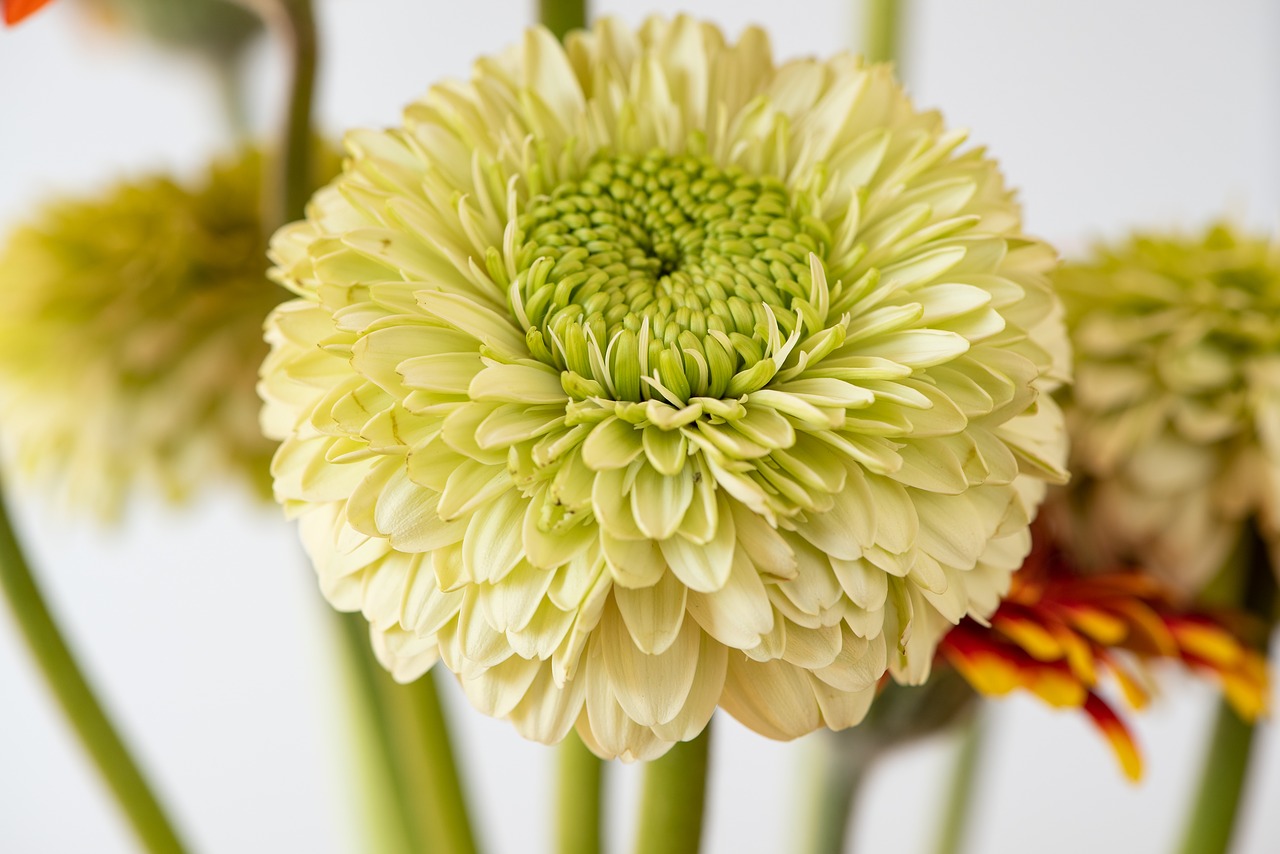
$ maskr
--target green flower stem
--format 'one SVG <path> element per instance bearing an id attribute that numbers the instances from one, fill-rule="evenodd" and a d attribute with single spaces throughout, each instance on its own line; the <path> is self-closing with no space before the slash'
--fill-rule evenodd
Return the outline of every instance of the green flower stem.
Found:
<path id="1" fill-rule="evenodd" d="M 568 31 L 585 28 L 587 16 L 587 0 L 539 0 L 539 21 L 558 38 L 562 40 Z"/>
<path id="2" fill-rule="evenodd" d="M 399 767 L 401 758 L 388 715 L 384 712 L 381 693 L 385 675 L 370 649 L 367 621 L 358 613 L 342 613 L 330 612 L 342 646 L 343 659 L 347 666 L 348 683 L 342 687 L 350 709 L 351 723 L 360 737 L 352 740 L 360 774 L 357 786 L 364 804 L 366 824 L 371 838 L 370 849 L 381 854 L 412 854 L 425 849 L 427 837 L 407 789 L 402 784 Z"/>
<path id="3" fill-rule="evenodd" d="M 602 795 L 604 763 L 590 752 L 575 733 L 571 732 L 558 748 L 557 767 L 557 806 L 555 832 L 555 850 L 561 854 L 600 854 L 602 847 Z"/>
<path id="4" fill-rule="evenodd" d="M 1229 849 L 1247 775 L 1255 727 L 1241 719 L 1225 701 L 1220 701 L 1216 721 L 1201 775 L 1200 786 L 1191 814 L 1191 819 L 1179 849 L 1180 854 L 1225 854 Z"/>
<path id="5" fill-rule="evenodd" d="M 808 829 L 809 843 L 806 849 L 810 854 L 842 854 L 845 850 L 845 840 L 858 800 L 858 793 L 874 756 L 872 752 L 855 749 L 861 744 L 842 738 L 842 734 L 821 733 L 815 740 L 819 748 L 812 756 L 813 768 L 805 775 L 814 782 L 807 799 L 813 805 Z"/>
<path id="6" fill-rule="evenodd" d="M 1218 706 L 1215 723 L 1202 770 L 1199 787 L 1179 851 L 1183 854 L 1222 854 L 1229 850 L 1247 780 L 1253 744 L 1254 725 L 1241 719 L 1223 699 Z M 1262 621 L 1269 631 L 1273 629 L 1275 621 L 1276 585 L 1267 545 L 1251 522 L 1234 558 L 1245 571 L 1235 573 L 1237 589 L 1233 599 Z M 1230 573 L 1230 565 L 1224 573 Z"/>
<path id="7" fill-rule="evenodd" d="M 312 192 L 312 115 L 317 67 L 318 37 L 311 0 L 276 0 L 281 10 L 281 32 L 290 52 L 291 77 L 289 84 L 288 106 L 285 114 L 277 156 L 278 164 L 274 188 L 277 195 L 276 222 L 283 223 L 299 219 L 303 216 L 306 203 Z"/>
<path id="8" fill-rule="evenodd" d="M 185 850 L 164 810 L 87 682 L 59 630 L 33 578 L 0 495 L 0 583 L 19 629 L 38 667 L 80 740 L 101 774 L 145 849 L 153 854 L 177 854 Z"/>
<path id="9" fill-rule="evenodd" d="M 900 62 L 901 38 L 901 16 L 903 0 L 863 0 L 866 5 L 864 43 L 864 54 L 868 60 L 875 62 Z"/>
<path id="10" fill-rule="evenodd" d="M 965 847 L 977 785 L 977 778 L 984 733 L 983 715 L 980 708 L 974 710 L 964 724 L 959 747 L 950 781 L 935 850 L 937 854 L 961 854 Z"/>
<path id="11" fill-rule="evenodd" d="M 362 704 L 371 712 L 375 772 L 393 800 L 383 811 L 393 813 L 400 832 L 388 835 L 387 845 L 405 844 L 408 852 L 438 854 L 474 854 L 477 850 L 444 711 L 439 700 L 434 671 L 408 685 L 397 684 L 376 660 L 369 645 L 367 621 L 359 614 L 341 615 L 344 637 L 355 667 L 355 685 L 365 699 Z"/>
<path id="12" fill-rule="evenodd" d="M 677 744 L 664 756 L 649 763 L 645 769 L 635 854 L 698 854 L 701 843 L 710 743 L 710 726 L 694 740 Z"/>

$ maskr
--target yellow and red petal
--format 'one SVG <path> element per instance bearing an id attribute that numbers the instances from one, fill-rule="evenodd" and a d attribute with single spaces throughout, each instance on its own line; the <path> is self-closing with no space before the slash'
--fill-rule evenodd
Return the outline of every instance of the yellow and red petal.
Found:
<path id="1" fill-rule="evenodd" d="M 1143 761 L 1133 736 L 1123 722 L 1105 702 L 1097 695 L 1090 692 L 1083 705 L 1083 710 L 1108 741 L 1126 776 L 1133 781 L 1141 780 L 1143 771 Z"/>

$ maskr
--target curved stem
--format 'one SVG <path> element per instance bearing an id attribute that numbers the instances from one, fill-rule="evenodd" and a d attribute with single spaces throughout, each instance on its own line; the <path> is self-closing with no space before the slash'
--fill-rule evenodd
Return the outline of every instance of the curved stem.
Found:
<path id="1" fill-rule="evenodd" d="M 864 0 L 866 7 L 864 41 L 864 55 L 870 62 L 897 62 L 900 66 L 901 32 L 900 24 L 903 0 Z"/>
<path id="2" fill-rule="evenodd" d="M 649 763 L 645 770 L 635 853 L 640 854 L 696 854 L 700 849 L 705 802 L 710 740 L 710 726 L 693 741 L 677 744 L 664 756 Z"/>
<path id="3" fill-rule="evenodd" d="M 554 849 L 561 854 L 600 854 L 602 826 L 602 794 L 604 763 L 587 749 L 575 733 L 571 732 L 558 749 L 557 766 L 557 805 Z"/>
<path id="4" fill-rule="evenodd" d="M 301 218 L 312 189 L 312 115 L 317 67 L 318 38 L 311 0 L 276 0 L 281 10 L 280 27 L 283 39 L 289 49 L 291 73 L 287 105 L 277 155 L 278 166 L 274 186 L 276 198 L 273 220 L 280 224 Z"/>
<path id="5" fill-rule="evenodd" d="M 811 769 L 808 775 L 814 784 L 809 797 L 814 807 L 809 825 L 809 844 L 806 850 L 813 854 L 841 854 L 846 850 L 845 841 L 858 799 L 858 794 L 870 763 L 874 760 L 873 754 L 842 738 L 842 734 L 821 733 L 816 742 L 820 750 L 814 757 L 817 767 Z"/>
<path id="6" fill-rule="evenodd" d="M 937 854 L 961 854 L 965 847 L 975 794 L 984 728 L 982 710 L 976 708 L 963 726 L 963 732 L 950 781 L 941 824 L 935 850 Z"/>
<path id="7" fill-rule="evenodd" d="M 12 527 L 2 496 L 0 496 L 0 583 L 19 629 L 46 682 L 145 849 L 154 854 L 177 854 L 185 850 L 172 824 L 86 680 L 58 628 L 36 584 Z"/>
<path id="8" fill-rule="evenodd" d="M 567 31 L 585 28 L 587 15 L 587 0 L 539 0 L 539 21 L 559 39 L 563 41 Z"/>

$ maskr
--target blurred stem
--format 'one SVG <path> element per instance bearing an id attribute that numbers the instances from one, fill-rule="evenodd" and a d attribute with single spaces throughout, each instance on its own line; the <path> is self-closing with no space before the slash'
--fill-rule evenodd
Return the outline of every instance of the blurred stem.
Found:
<path id="1" fill-rule="evenodd" d="M 635 854 L 696 854 L 700 850 L 705 801 L 711 729 L 709 725 L 698 737 L 689 742 L 678 743 L 665 755 L 648 763 L 645 769 Z"/>
<path id="2" fill-rule="evenodd" d="M 1246 785 L 1253 744 L 1254 725 L 1241 719 L 1224 699 L 1219 701 L 1214 728 L 1206 753 L 1198 790 L 1179 851 L 1183 854 L 1224 854 L 1229 850 Z M 1235 558 L 1245 570 L 1235 575 L 1239 580 L 1233 601 L 1259 619 L 1270 633 L 1274 624 L 1276 597 L 1276 584 L 1267 544 L 1252 521 L 1248 524 Z"/>
<path id="3" fill-rule="evenodd" d="M 318 34 L 311 0 L 234 0 L 242 6 L 258 14 L 285 49 L 289 65 L 287 99 L 280 126 L 279 136 L 273 151 L 274 163 L 266 183 L 265 224 L 269 232 L 288 222 L 302 218 L 312 188 L 312 116 L 318 60 Z"/>
<path id="4" fill-rule="evenodd" d="M 215 57 L 209 60 L 209 66 L 216 88 L 228 134 L 235 143 L 242 143 L 249 135 L 250 126 L 249 113 L 241 78 L 240 53 L 232 55 Z"/>
<path id="5" fill-rule="evenodd" d="M 32 576 L 29 565 L 20 547 L 0 493 L 0 583 L 19 629 L 43 677 L 145 849 L 154 854 L 178 854 L 185 850 L 165 812 L 91 689 L 60 632 Z"/>
<path id="6" fill-rule="evenodd" d="M 1200 786 L 1187 828 L 1179 850 L 1180 854 L 1225 854 L 1229 849 L 1247 774 L 1255 727 L 1241 719 L 1223 699 L 1218 706 L 1215 726 L 1201 774 Z"/>
<path id="7" fill-rule="evenodd" d="M 585 28 L 587 13 L 587 0 L 539 0 L 539 21 L 561 41 L 570 30 Z"/>
<path id="8" fill-rule="evenodd" d="M 277 196 L 276 222 L 280 224 L 302 218 L 312 188 L 311 140 L 313 104 L 317 69 L 318 37 L 311 0 L 276 0 L 283 13 L 281 20 L 281 34 L 289 52 L 291 73 L 288 98 L 277 156 L 278 162 L 275 188 Z"/>
<path id="9" fill-rule="evenodd" d="M 936 854 L 960 854 L 965 848 L 976 789 L 979 763 L 985 728 L 983 710 L 979 708 L 974 710 L 964 723 L 959 746 L 950 780 L 936 846 Z"/>
<path id="10" fill-rule="evenodd" d="M 865 4 L 865 14 L 864 55 L 870 62 L 896 62 L 900 64 L 902 6 L 905 0 L 862 0 Z"/>
<path id="11" fill-rule="evenodd" d="M 571 732 L 558 748 L 557 767 L 557 792 L 558 802 L 555 833 L 555 850 L 562 854 L 597 854 L 601 851 L 603 762 L 586 747 L 575 733 Z"/>
<path id="12" fill-rule="evenodd" d="M 385 676 L 370 649 L 367 623 L 361 614 L 331 612 L 341 641 L 350 679 L 345 693 L 351 703 L 355 728 L 365 736 L 364 743 L 355 743 L 362 777 L 358 786 L 366 811 L 366 826 L 373 839 L 371 849 L 385 854 L 413 854 L 424 849 L 425 836 L 398 769 L 399 753 L 389 719 L 382 707 L 380 682 Z"/>
<path id="13" fill-rule="evenodd" d="M 812 755 L 813 765 L 806 776 L 813 781 L 809 797 L 813 805 L 808 850 L 810 854 L 842 854 L 845 850 L 845 841 L 858 799 L 858 792 L 874 757 L 873 751 L 859 749 L 862 743 L 842 738 L 843 734 L 823 732 L 814 739 L 819 751 Z"/>
<path id="14" fill-rule="evenodd" d="M 407 686 L 396 683 L 377 661 L 370 647 L 367 622 L 359 613 L 341 615 L 347 645 L 356 664 L 357 680 L 372 713 L 375 747 L 380 752 L 377 763 L 394 803 L 390 806 L 408 852 L 439 854 L 473 854 L 477 851 L 444 712 L 439 700 L 434 670 Z"/>

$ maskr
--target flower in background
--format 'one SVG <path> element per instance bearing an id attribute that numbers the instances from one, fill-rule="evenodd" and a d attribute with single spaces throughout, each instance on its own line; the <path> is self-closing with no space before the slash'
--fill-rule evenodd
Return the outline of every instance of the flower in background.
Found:
<path id="1" fill-rule="evenodd" d="M 1178 661 L 1219 681 L 1230 704 L 1247 721 L 1265 714 L 1269 695 L 1267 667 L 1263 655 L 1242 640 L 1245 617 L 1237 614 L 1214 615 L 1180 610 L 1173 605 L 1165 587 L 1152 576 L 1136 569 L 1082 575 L 1042 525 L 1036 524 L 1033 550 L 1022 569 L 1014 575 L 1011 590 L 986 626 L 969 618 L 950 631 L 939 647 L 939 656 L 953 667 L 981 694 L 998 697 L 1017 689 L 1030 691 L 1054 707 L 1081 708 L 1109 740 L 1126 774 L 1133 780 L 1141 776 L 1141 757 L 1125 723 L 1096 691 L 1104 673 L 1110 674 L 1133 709 L 1144 707 L 1150 695 L 1145 665 L 1162 660 Z"/>
<path id="2" fill-rule="evenodd" d="M 1076 386 L 1064 398 L 1073 450 L 1073 508 L 1081 521 L 1080 538 L 1099 547 L 1098 561 L 1132 560 L 1150 568 L 1188 594 L 1200 590 L 1221 567 L 1251 517 L 1274 550 L 1280 538 L 1280 247 L 1275 241 L 1244 236 L 1227 226 L 1218 224 L 1196 239 L 1140 235 L 1119 246 L 1100 250 L 1090 262 L 1068 266 L 1057 275 L 1076 356 Z"/>
<path id="3" fill-rule="evenodd" d="M 857 723 L 888 667 L 901 681 L 923 681 L 941 636 L 966 614 L 989 615 L 1030 546 L 1027 526 L 1047 482 L 1064 479 L 1065 431 L 1049 392 L 1066 376 L 1066 340 L 1046 277 L 1054 253 L 1021 233 L 1020 212 L 994 164 L 932 113 L 916 111 L 887 70 L 848 56 L 774 64 L 765 34 L 753 28 L 732 44 L 716 28 L 682 17 L 632 29 L 607 18 L 561 45 L 544 29 L 529 30 L 519 48 L 478 62 L 472 82 L 439 85 L 406 110 L 402 129 L 350 133 L 345 174 L 313 198 L 306 221 L 284 228 L 272 242 L 278 277 L 300 297 L 273 313 L 262 383 L 265 430 L 284 441 L 273 463 L 276 495 L 296 517 L 329 601 L 368 616 L 379 656 L 400 680 L 412 680 L 441 658 L 482 712 L 510 719 L 524 736 L 554 743 L 572 728 L 600 755 L 647 759 L 701 732 L 718 703 L 754 730 L 779 739 Z"/>
<path id="4" fill-rule="evenodd" d="M 5 440 L 23 468 L 56 478 L 70 504 L 91 507 L 108 518 L 119 512 L 126 494 L 135 486 L 161 487 L 170 499 L 179 500 L 209 481 L 229 474 L 247 478 L 265 493 L 273 444 L 261 436 L 257 423 L 256 373 L 266 349 L 261 340 L 262 320 L 287 295 L 266 278 L 264 223 L 260 218 L 261 157 L 249 151 L 235 159 L 215 164 L 196 186 L 188 187 L 161 176 L 118 186 L 97 198 L 57 201 L 12 234 L 0 258 L 0 288 L 5 309 L 0 315 L 0 402 Z"/>
<path id="5" fill-rule="evenodd" d="M 0 0 L 0 8 L 3 12 L 3 17 L 5 24 L 11 26 L 20 22 L 47 4 L 51 0 Z"/>

